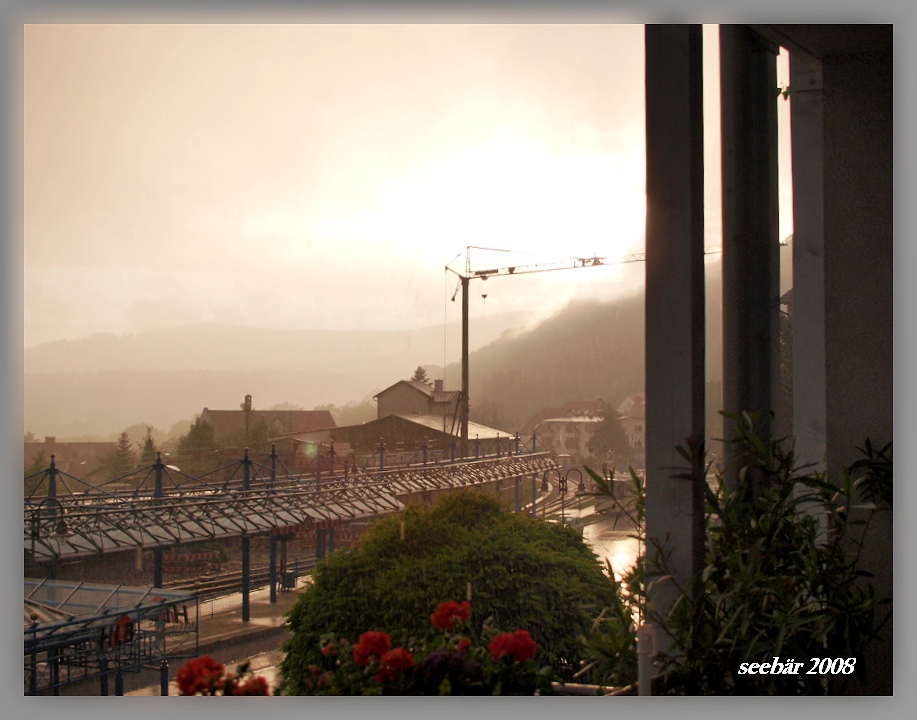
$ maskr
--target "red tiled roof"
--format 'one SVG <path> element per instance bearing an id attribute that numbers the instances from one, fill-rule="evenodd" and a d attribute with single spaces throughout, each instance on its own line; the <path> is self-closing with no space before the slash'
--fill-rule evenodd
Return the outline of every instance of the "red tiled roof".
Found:
<path id="1" fill-rule="evenodd" d="M 325 410 L 318 411 L 292 410 L 252 410 L 249 419 L 250 424 L 263 419 L 270 430 L 276 424 L 282 425 L 286 433 L 296 433 L 336 427 L 333 417 L 329 411 Z M 215 437 L 221 437 L 243 431 L 245 426 L 245 414 L 243 410 L 212 410 L 205 408 L 201 416 L 214 427 Z"/>

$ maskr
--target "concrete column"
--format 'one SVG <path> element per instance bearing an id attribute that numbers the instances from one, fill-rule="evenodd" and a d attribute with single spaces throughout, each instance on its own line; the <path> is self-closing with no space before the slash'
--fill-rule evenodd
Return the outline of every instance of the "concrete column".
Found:
<path id="1" fill-rule="evenodd" d="M 814 465 L 813 470 L 825 470 L 826 445 L 825 324 L 824 233 L 824 173 L 823 98 L 821 62 L 793 53 L 790 58 L 793 188 L 794 211 L 793 264 L 793 303 L 791 308 L 793 347 L 793 429 L 796 453 L 802 463 Z"/>
<path id="2" fill-rule="evenodd" d="M 895 398 L 893 351 L 894 340 L 893 201 L 894 134 L 893 127 L 893 60 L 891 49 L 854 58 L 825 58 L 822 63 L 824 86 L 824 186 L 830 191 L 825 193 L 825 356 L 827 455 L 829 479 L 837 483 L 844 468 L 862 457 L 857 450 L 868 436 L 878 448 L 892 440 Z M 869 525 L 859 567 L 873 573 L 877 597 L 893 596 L 894 533 L 891 510 L 874 515 Z M 855 674 L 856 687 L 849 689 L 852 693 L 891 694 L 893 692 L 893 620 L 883 628 L 882 641 L 868 645 L 861 663 L 865 672 Z M 899 455 L 898 482 L 910 480 L 901 468 Z M 894 608 L 899 617 L 908 613 L 906 606 Z M 900 371 L 899 378 L 907 376 L 907 370 Z"/>
<path id="3" fill-rule="evenodd" d="M 772 429 L 768 412 L 775 408 L 779 381 L 779 273 L 776 60 L 778 48 L 745 25 L 725 25 L 720 27 L 720 53 L 723 249 L 723 401 L 726 412 L 764 411 L 760 431 L 766 434 Z M 733 432 L 728 420 L 723 428 L 727 439 Z"/>
<path id="4" fill-rule="evenodd" d="M 675 450 L 690 436 L 702 440 L 704 436 L 705 326 L 703 245 L 703 129 L 702 30 L 700 25 L 647 25 L 645 33 L 646 79 L 647 234 L 646 239 L 646 459 L 647 475 L 646 532 L 650 557 L 656 542 L 670 552 L 670 570 L 679 584 L 684 584 L 699 567 L 703 557 L 702 510 L 700 486 L 674 478 L 672 468 L 685 466 L 685 461 Z M 670 582 L 661 586 L 655 602 L 663 614 L 678 594 Z"/>

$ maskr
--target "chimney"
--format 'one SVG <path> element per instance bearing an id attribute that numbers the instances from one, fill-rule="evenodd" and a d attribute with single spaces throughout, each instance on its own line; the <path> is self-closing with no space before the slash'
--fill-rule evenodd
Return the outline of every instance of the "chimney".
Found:
<path id="1" fill-rule="evenodd" d="M 443 391 L 443 379 L 435 379 L 434 382 L 434 392 L 440 395 Z"/>

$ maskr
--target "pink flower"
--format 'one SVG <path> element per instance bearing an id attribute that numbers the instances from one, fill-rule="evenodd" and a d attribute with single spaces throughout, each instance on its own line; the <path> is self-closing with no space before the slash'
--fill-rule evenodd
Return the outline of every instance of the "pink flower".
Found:
<path id="1" fill-rule="evenodd" d="M 465 621 L 470 618 L 471 610 L 469 601 L 464 601 L 460 604 L 453 601 L 449 601 L 440 604 L 436 611 L 430 616 L 433 626 L 440 629 L 451 631 L 457 621 Z"/>
<path id="2" fill-rule="evenodd" d="M 518 630 L 512 633 L 500 633 L 488 646 L 491 652 L 492 658 L 496 661 L 505 656 L 509 656 L 520 662 L 534 658 L 538 646 L 531 637 L 528 630 Z"/>

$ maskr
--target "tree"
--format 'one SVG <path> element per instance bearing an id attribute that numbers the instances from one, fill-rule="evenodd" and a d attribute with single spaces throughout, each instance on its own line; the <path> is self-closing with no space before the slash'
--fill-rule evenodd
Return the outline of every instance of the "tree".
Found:
<path id="1" fill-rule="evenodd" d="M 158 447 L 157 449 L 153 436 L 153 426 L 146 426 L 146 435 L 143 440 L 139 443 L 140 453 L 140 466 L 146 466 L 151 465 L 156 461 Z"/>
<path id="2" fill-rule="evenodd" d="M 428 377 L 426 371 L 422 366 L 418 366 L 415 370 L 413 375 L 411 379 L 413 381 L 429 384 Z"/>
<path id="3" fill-rule="evenodd" d="M 405 512 L 379 520 L 357 546 L 340 550 L 320 562 L 313 573 L 313 581 L 289 613 L 293 637 L 283 646 L 287 654 L 282 665 L 286 693 L 302 694 L 310 665 L 321 663 L 320 638 L 328 632 L 354 643 L 365 630 L 389 632 L 394 645 L 434 639 L 430 616 L 442 601 L 464 600 L 471 585 L 472 624 L 479 628 L 485 623 L 504 631 L 528 630 L 539 646 L 538 664 L 552 666 L 560 675 L 570 679 L 585 651 L 579 637 L 588 633 L 594 620 L 608 604 L 616 602 L 615 590 L 595 556 L 579 535 L 566 527 L 503 511 L 496 497 L 471 490 L 456 490 L 441 497 L 432 507 L 410 506 Z"/>
<path id="4" fill-rule="evenodd" d="M 617 414 L 613 412 L 604 417 L 596 427 L 595 432 L 588 445 L 589 450 L 599 462 L 603 462 L 610 457 L 616 465 L 627 464 L 630 458 L 631 448 L 624 429 Z"/>
<path id="5" fill-rule="evenodd" d="M 44 480 L 45 475 L 37 475 L 48 468 L 49 464 L 49 459 L 45 454 L 43 450 L 39 450 L 32 462 L 24 468 L 24 475 L 26 479 L 35 474 L 36 476 L 24 482 L 24 493 L 25 497 L 31 496 Z"/>
<path id="6" fill-rule="evenodd" d="M 198 416 L 187 433 L 179 438 L 177 449 L 181 453 L 188 453 L 217 450 L 217 444 L 215 438 L 215 431 L 212 425 Z"/>
<path id="7" fill-rule="evenodd" d="M 137 468 L 137 455 L 133 448 L 131 440 L 127 432 L 121 432 L 118 438 L 118 444 L 116 449 L 107 455 L 102 464 L 102 469 L 112 478 L 118 478 L 128 474 Z"/>
<path id="8" fill-rule="evenodd" d="M 301 406 L 287 401 L 283 401 L 285 402 L 277 403 L 270 407 L 269 410 L 278 411 L 302 411 L 305 409 Z"/>

